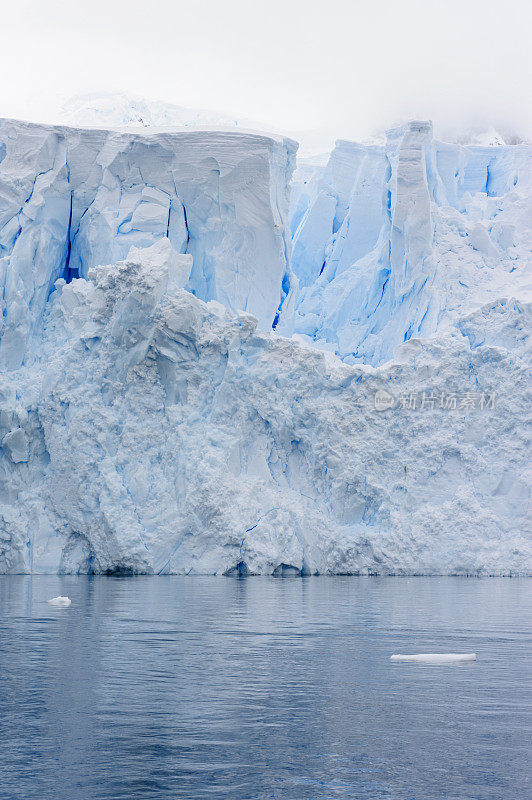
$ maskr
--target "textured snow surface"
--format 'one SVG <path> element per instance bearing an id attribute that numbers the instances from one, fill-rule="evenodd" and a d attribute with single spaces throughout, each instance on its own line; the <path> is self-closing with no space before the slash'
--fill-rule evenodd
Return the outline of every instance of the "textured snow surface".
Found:
<path id="1" fill-rule="evenodd" d="M 336 353 L 349 362 L 380 364 L 392 358 L 395 347 L 414 336 L 429 337 L 456 324 L 458 318 L 502 297 L 515 297 L 527 302 L 531 300 L 532 230 L 532 146 L 526 145 L 487 147 L 444 144 L 433 140 L 431 123 L 414 122 L 389 132 L 385 146 L 366 146 L 339 140 L 324 170 L 307 164 L 299 168 L 292 200 L 293 268 L 302 287 L 297 299 L 295 329 L 309 341 Z"/>
<path id="2" fill-rule="evenodd" d="M 287 187 L 295 148 L 286 140 L 236 133 L 137 134 L 52 128 L 5 121 L 0 124 L 0 284 L 3 290 L 0 353 L 0 572 L 218 573 L 241 574 L 384 573 L 529 574 L 532 570 L 528 503 L 531 479 L 529 460 L 529 335 L 532 307 L 527 300 L 523 253 L 528 220 L 524 188 L 492 195 L 475 157 L 470 166 L 460 148 L 446 149 L 437 174 L 461 172 L 467 188 L 440 215 L 453 219 L 443 267 L 433 220 L 440 211 L 427 178 L 430 126 L 417 123 L 391 135 L 388 151 L 349 144 L 339 146 L 325 170 L 316 163 L 295 204 L 316 202 L 337 232 L 345 229 L 344 250 L 324 247 L 331 256 L 322 287 L 311 257 L 328 231 L 317 209 L 314 241 L 303 207 L 293 253 L 302 288 L 299 294 L 288 263 Z M 296 300 L 300 319 L 313 291 L 323 337 L 312 346 L 313 333 L 283 339 Z M 368 328 L 371 317 L 373 344 L 363 348 L 376 364 L 348 363 L 326 350 Z M 509 170 L 494 161 L 492 191 L 526 172 L 526 157 L 515 147 Z M 501 240 L 514 257 L 489 256 L 496 234 L 487 229 L 486 214 L 493 200 Z M 350 313 L 332 309 L 327 292 L 337 274 L 348 276 L 349 300 L 334 289 L 329 296 Z M 483 250 L 456 250 L 459 223 Z M 436 303 L 432 327 L 416 325 L 426 303 Z M 391 292 L 375 311 L 372 298 L 386 276 Z M 471 283 L 461 296 L 454 282 L 459 277 Z M 391 220 L 382 224 L 383 201 Z M 310 182 L 321 181 L 313 199 Z M 306 251 L 300 233 L 307 228 Z"/>
<path id="3" fill-rule="evenodd" d="M 88 278 L 60 284 L 48 302 L 39 364 L 2 375 L 3 421 L 7 435 L 17 434 L 16 459 L 8 446 L 2 450 L 2 569 L 7 571 L 214 572 L 388 572 L 517 573 L 531 569 L 525 500 L 528 489 L 524 403 L 530 399 L 527 371 L 518 356 L 488 344 L 473 347 L 462 333 L 429 342 L 411 341 L 401 347 L 397 363 L 379 369 L 351 366 L 297 342 L 256 330 L 256 318 L 244 313 L 233 315 L 216 302 L 205 303 L 179 287 L 183 264 L 165 241 L 112 266 L 91 268 Z M 374 410 L 375 392 L 391 389 L 397 398 L 403 392 L 500 392 L 494 408 L 403 409 L 400 403 L 384 412 Z M 497 324 L 518 334 L 523 309 L 485 309 L 479 320 L 468 320 L 475 332 L 488 316 L 503 317 Z"/>

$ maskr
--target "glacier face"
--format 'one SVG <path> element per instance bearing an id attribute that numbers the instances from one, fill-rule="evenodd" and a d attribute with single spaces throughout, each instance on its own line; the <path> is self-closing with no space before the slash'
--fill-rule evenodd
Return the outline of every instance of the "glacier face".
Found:
<path id="1" fill-rule="evenodd" d="M 380 364 L 392 358 L 395 347 L 414 336 L 429 337 L 454 325 L 457 319 L 489 302 L 510 295 L 528 301 L 531 295 L 530 272 L 532 261 L 532 148 L 528 145 L 489 147 L 450 145 L 433 140 L 431 123 L 411 123 L 389 132 L 385 146 L 365 146 L 339 140 L 326 167 L 297 188 L 298 203 L 293 202 L 292 223 L 294 231 L 292 267 L 302 286 L 296 305 L 295 330 L 316 345 L 332 350 L 350 363 Z"/>
<path id="2" fill-rule="evenodd" d="M 491 344 L 470 345 L 487 328 L 518 340 L 530 321 L 530 310 L 516 304 L 484 309 L 465 323 L 465 334 L 404 343 L 394 364 L 384 367 L 350 366 L 330 355 L 257 328 L 257 319 L 243 312 L 235 315 L 215 301 L 206 304 L 182 288 L 191 264 L 163 241 L 112 266 L 91 268 L 87 280 L 60 281 L 47 307 L 40 363 L 3 375 L 3 424 L 10 428 L 2 443 L 2 571 L 197 573 L 266 572 L 273 573 L 519 573 L 530 569 L 530 543 L 526 536 L 527 457 L 522 410 L 531 393 L 523 360 Z M 393 406 L 381 412 L 375 409 L 376 392 L 393 394 Z M 431 401 L 412 409 L 410 398 L 424 395 Z"/>
<path id="3" fill-rule="evenodd" d="M 133 134 L 101 130 L 81 130 L 0 120 L 0 286 L 2 290 L 2 318 L 0 362 L 9 367 L 18 367 L 31 352 L 30 337 L 41 335 L 42 314 L 57 278 L 85 277 L 92 266 L 124 258 L 132 246 L 145 247 L 167 236 L 175 250 L 193 255 L 193 266 L 187 288 L 203 300 L 215 299 L 234 309 L 251 309 L 263 327 L 271 327 L 274 320 L 284 332 L 290 332 L 290 319 L 278 310 L 291 291 L 290 244 L 286 231 L 287 188 L 293 166 L 295 144 L 289 140 L 255 134 L 210 131 L 202 132 Z"/>
<path id="4" fill-rule="evenodd" d="M 291 194 L 295 236 L 291 269 L 286 191 L 293 163 L 294 143 L 263 136 L 231 133 L 137 134 L 52 128 L 5 121 L 0 124 L 0 284 L 3 288 L 0 339 L 0 572 L 207 573 L 377 573 L 530 574 L 532 566 L 528 510 L 531 476 L 528 460 L 529 336 L 532 309 L 526 289 L 530 148 L 463 148 L 434 143 L 428 123 L 413 123 L 390 134 L 386 147 L 339 143 L 326 168 L 314 163 Z M 295 310 L 298 333 L 290 339 L 290 319 Z"/>

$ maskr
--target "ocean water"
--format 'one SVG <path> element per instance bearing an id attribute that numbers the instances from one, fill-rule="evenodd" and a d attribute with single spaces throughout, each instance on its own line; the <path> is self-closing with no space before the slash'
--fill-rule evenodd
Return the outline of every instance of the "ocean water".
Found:
<path id="1" fill-rule="evenodd" d="M 530 797 L 531 693 L 530 689 L 532 581 L 524 579 L 399 578 L 246 578 L 158 577 L 120 578 L 57 576 L 5 576 L 0 578 L 0 798 L 8 800 L 114 800 L 230 798 L 236 800 L 335 798 L 413 800 L 524 800 Z M 389 662 L 391 653 L 477 652 L 477 663 L 443 666 Z M 70 596 L 73 604 L 66 611 L 49 606 L 45 600 L 60 594 Z"/>

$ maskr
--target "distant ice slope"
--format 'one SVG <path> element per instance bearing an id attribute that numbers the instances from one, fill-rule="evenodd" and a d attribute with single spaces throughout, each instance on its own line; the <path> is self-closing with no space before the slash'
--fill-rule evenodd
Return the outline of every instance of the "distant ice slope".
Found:
<path id="1" fill-rule="evenodd" d="M 295 330 L 314 344 L 332 350 L 348 361 L 379 364 L 391 359 L 396 346 L 416 335 L 428 337 L 453 325 L 459 317 L 501 297 L 517 297 L 527 301 L 531 296 L 532 236 L 532 146 L 526 145 L 488 147 L 451 145 L 433 140 L 431 123 L 414 122 L 389 132 L 385 146 L 367 146 L 339 140 L 325 169 L 306 167 L 293 191 L 292 208 L 293 251 L 292 266 L 302 288 L 297 300 Z"/>
<path id="2" fill-rule="evenodd" d="M 258 317 L 260 326 L 271 329 L 274 319 L 280 330 L 291 332 L 290 316 L 283 316 L 280 307 L 292 290 L 287 229 L 288 187 L 296 145 L 290 140 L 251 133 L 204 131 L 142 134 L 38 125 L 9 120 L 0 121 L 0 363 L 15 368 L 31 355 L 30 337 L 39 337 L 45 307 L 56 278 L 86 277 L 90 267 L 124 258 L 132 246 L 147 246 L 166 236 L 176 251 L 193 255 L 193 266 L 187 288 L 203 300 L 215 299 L 234 309 L 250 310 Z"/>
<path id="3" fill-rule="evenodd" d="M 272 130 L 300 142 L 300 151 L 307 155 L 331 151 L 334 141 L 327 128 L 312 130 L 284 130 L 267 123 L 239 116 L 233 116 L 213 110 L 184 107 L 163 101 L 153 100 L 136 96 L 123 92 L 101 92 L 73 96 L 63 105 L 56 116 L 50 121 L 76 127 L 99 127 L 117 129 L 129 129 L 147 127 L 181 129 L 225 127 L 261 132 Z"/>
<path id="4" fill-rule="evenodd" d="M 246 118 L 232 116 L 211 110 L 184 107 L 162 101 L 152 100 L 128 94 L 124 92 L 101 92 L 76 95 L 65 102 L 61 110 L 61 122 L 66 125 L 77 127 L 90 127 L 121 128 L 145 126 L 183 128 L 198 127 L 236 127 L 255 130 L 264 130 L 264 124 Z"/>
<path id="5" fill-rule="evenodd" d="M 0 468 L 0 570 L 9 572 L 212 573 L 245 574 L 380 573 L 524 574 L 532 568 L 526 501 L 530 488 L 525 414 L 532 398 L 524 353 L 532 309 L 513 302 L 488 307 L 463 322 L 464 330 L 426 342 L 412 339 L 400 348 L 395 363 L 379 368 L 353 366 L 271 332 L 259 332 L 251 314 L 233 314 L 215 302 L 205 303 L 184 290 L 191 257 L 176 254 L 166 239 L 148 249 L 134 250 L 124 262 L 90 269 L 88 279 L 59 280 L 45 311 L 45 334 L 36 364 L 1 375 L 2 398 Z"/>

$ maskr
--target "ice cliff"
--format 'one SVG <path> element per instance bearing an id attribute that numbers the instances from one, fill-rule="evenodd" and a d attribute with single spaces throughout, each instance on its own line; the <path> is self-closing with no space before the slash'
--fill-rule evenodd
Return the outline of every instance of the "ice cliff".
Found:
<path id="1" fill-rule="evenodd" d="M 389 132 L 385 146 L 365 146 L 339 140 L 325 169 L 301 174 L 292 198 L 293 267 L 302 288 L 297 300 L 295 330 L 314 344 L 331 350 L 350 363 L 380 364 L 392 358 L 395 347 L 415 336 L 429 337 L 456 324 L 457 319 L 500 297 L 512 296 L 528 301 L 531 295 L 532 213 L 532 147 L 527 145 L 489 147 L 450 145 L 433 140 L 431 123 L 414 122 Z"/>
<path id="2" fill-rule="evenodd" d="M 296 233 L 291 272 L 286 195 L 295 149 L 289 140 L 230 132 L 146 135 L 55 128 L 0 122 L 0 285 L 3 289 L 0 356 L 0 572 L 207 573 L 225 574 L 401 573 L 524 574 L 532 571 L 528 506 L 531 477 L 528 457 L 530 304 L 526 299 L 527 196 L 531 152 L 516 148 L 459 148 L 433 144 L 427 124 L 412 125 L 391 134 L 386 148 L 339 144 L 326 169 L 314 168 L 292 194 Z M 362 341 L 353 364 L 338 343 Z M 298 329 L 307 320 L 306 332 L 286 339 L 295 305 Z M 460 295 L 455 282 L 470 283 Z"/>
<path id="3" fill-rule="evenodd" d="M 275 319 L 280 329 L 290 333 L 290 319 L 284 320 L 279 308 L 290 293 L 289 243 L 284 217 L 295 146 L 290 140 L 233 132 L 148 133 L 143 135 L 102 130 L 80 130 L 0 120 L 0 277 L 2 324 L 0 331 L 0 364 L 16 368 L 31 354 L 31 336 L 40 338 L 42 315 L 57 278 L 86 277 L 90 267 L 124 258 L 132 246 L 147 246 L 166 236 L 176 251 L 193 255 L 193 265 L 187 288 L 203 300 L 216 299 L 233 309 L 252 309 L 262 326 L 270 327 Z"/>

